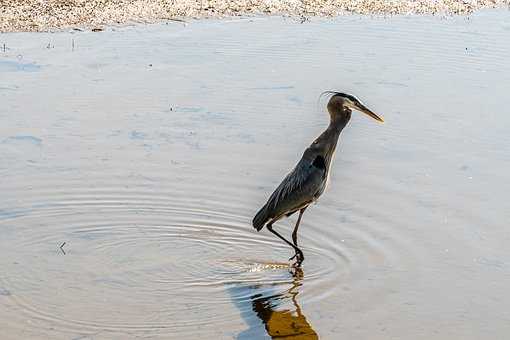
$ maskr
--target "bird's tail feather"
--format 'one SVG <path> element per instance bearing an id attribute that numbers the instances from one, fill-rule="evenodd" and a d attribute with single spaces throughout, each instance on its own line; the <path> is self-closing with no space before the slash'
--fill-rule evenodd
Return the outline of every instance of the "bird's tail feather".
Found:
<path id="1" fill-rule="evenodd" d="M 268 219 L 267 207 L 265 206 L 263 206 L 255 216 L 252 223 L 253 223 L 253 227 L 258 231 L 260 231 L 264 226 L 268 220 L 269 218 Z"/>

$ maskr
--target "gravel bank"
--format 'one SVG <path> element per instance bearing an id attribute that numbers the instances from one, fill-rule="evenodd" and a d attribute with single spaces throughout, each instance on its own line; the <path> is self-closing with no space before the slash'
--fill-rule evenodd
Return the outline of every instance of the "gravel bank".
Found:
<path id="1" fill-rule="evenodd" d="M 287 15 L 305 18 L 311 16 L 334 16 L 348 13 L 373 14 L 468 14 L 476 9 L 509 6 L 510 0 L 378 0 L 242 0 L 229 1 L 223 0 L 134 0 L 130 1 L 124 0 L 0 0 L 0 32 L 27 31 L 45 31 L 66 28 L 98 28 L 107 25 L 135 22 L 154 22 L 159 20 L 249 15 Z"/>

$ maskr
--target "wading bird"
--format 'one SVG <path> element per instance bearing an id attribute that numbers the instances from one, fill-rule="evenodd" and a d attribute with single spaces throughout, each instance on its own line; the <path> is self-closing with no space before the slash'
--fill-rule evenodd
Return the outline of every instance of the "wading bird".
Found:
<path id="1" fill-rule="evenodd" d="M 289 260 L 296 258 L 296 266 L 300 266 L 304 259 L 303 251 L 298 247 L 297 238 L 298 228 L 303 214 L 309 205 L 317 200 L 326 188 L 329 177 L 332 159 L 340 134 L 351 118 L 351 109 L 358 110 L 383 123 L 382 118 L 370 110 L 358 99 L 352 95 L 338 92 L 327 91 L 323 93 L 331 95 L 327 107 L 330 117 L 330 123 L 326 130 L 305 150 L 301 159 L 295 167 L 284 179 L 253 219 L 253 227 L 259 232 L 264 226 L 270 231 L 293 248 L 296 253 Z M 273 224 L 284 217 L 288 217 L 299 210 L 299 215 L 292 234 L 292 243 L 272 228 Z"/>

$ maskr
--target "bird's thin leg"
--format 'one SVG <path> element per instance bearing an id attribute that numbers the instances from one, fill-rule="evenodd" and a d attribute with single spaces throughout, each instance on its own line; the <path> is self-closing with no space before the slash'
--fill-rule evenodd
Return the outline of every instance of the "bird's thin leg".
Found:
<path id="1" fill-rule="evenodd" d="M 301 220 L 303 214 L 307 207 L 305 207 L 301 209 L 295 226 L 292 235 L 293 242 L 295 246 L 298 246 L 297 241 L 297 234 L 298 230 Z"/>
<path id="2" fill-rule="evenodd" d="M 301 261 L 300 261 L 301 263 L 303 259 L 304 261 L 304 256 L 301 250 L 296 246 L 286 239 L 272 228 L 272 223 L 266 225 L 267 229 L 285 242 L 292 247 L 293 247 L 297 255 L 298 254 L 299 254 Z"/>
<path id="3" fill-rule="evenodd" d="M 293 243 L 296 247 L 298 246 L 297 241 L 297 234 L 298 230 L 301 220 L 303 214 L 307 207 L 305 207 L 301 209 L 295 226 L 292 235 Z M 294 256 L 293 256 L 288 260 L 291 260 L 298 256 L 298 255 L 297 251 Z"/>

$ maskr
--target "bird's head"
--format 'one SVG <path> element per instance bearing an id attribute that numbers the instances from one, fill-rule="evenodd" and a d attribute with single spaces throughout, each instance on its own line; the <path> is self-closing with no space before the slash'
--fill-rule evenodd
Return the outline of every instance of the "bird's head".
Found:
<path id="1" fill-rule="evenodd" d="M 366 107 L 359 99 L 352 95 L 343 93 L 330 91 L 327 91 L 322 94 L 332 94 L 327 105 L 327 108 L 330 114 L 332 120 L 337 120 L 339 119 L 346 122 L 350 119 L 351 115 L 351 109 L 353 109 L 364 113 L 376 120 L 380 122 L 384 122 L 383 118 L 379 116 Z"/>

